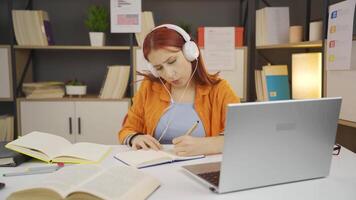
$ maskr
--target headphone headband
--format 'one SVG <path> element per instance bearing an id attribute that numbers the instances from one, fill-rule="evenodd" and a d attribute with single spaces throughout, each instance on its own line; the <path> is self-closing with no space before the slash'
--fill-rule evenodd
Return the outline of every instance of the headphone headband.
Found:
<path id="1" fill-rule="evenodd" d="M 182 48 L 182 53 L 183 51 L 184 56 L 187 60 L 191 62 L 198 59 L 199 53 L 199 49 L 194 41 L 191 41 L 191 37 L 189 35 L 185 30 L 178 26 L 173 24 L 163 24 L 161 25 L 156 27 L 151 30 L 151 32 L 159 28 L 165 27 L 166 28 L 171 29 L 175 31 L 182 36 L 185 42 Z M 159 75 L 156 69 L 150 64 L 149 66 L 148 64 L 148 68 L 151 72 L 153 76 L 158 77 L 159 77 Z"/>
<path id="2" fill-rule="evenodd" d="M 153 28 L 151 32 L 159 28 L 165 27 L 169 29 L 175 30 L 177 32 L 184 38 L 185 42 L 187 42 L 191 40 L 190 36 L 189 35 L 185 30 L 178 26 L 173 24 L 163 24 L 158 26 L 154 28 Z"/>

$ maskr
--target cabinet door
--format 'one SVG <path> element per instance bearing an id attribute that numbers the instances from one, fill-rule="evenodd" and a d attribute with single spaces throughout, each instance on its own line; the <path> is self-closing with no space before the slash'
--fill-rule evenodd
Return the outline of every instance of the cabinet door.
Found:
<path id="1" fill-rule="evenodd" d="M 76 102 L 76 124 L 77 122 L 76 142 L 89 142 L 105 144 L 118 144 L 118 132 L 121 128 L 122 123 L 124 118 L 128 111 L 129 101 L 102 101 L 98 102 L 94 101 L 80 102 L 81 101 Z"/>
<path id="2" fill-rule="evenodd" d="M 23 135 L 28 133 L 32 131 L 38 131 L 55 134 L 63 137 L 72 142 L 74 142 L 74 132 L 75 128 L 74 117 L 74 102 L 54 101 L 20 101 L 20 110 L 21 134 Z"/>

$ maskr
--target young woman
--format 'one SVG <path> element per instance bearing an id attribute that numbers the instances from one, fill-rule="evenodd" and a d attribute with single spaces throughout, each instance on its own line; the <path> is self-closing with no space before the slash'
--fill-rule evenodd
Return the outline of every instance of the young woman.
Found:
<path id="1" fill-rule="evenodd" d="M 143 44 L 143 50 L 144 56 L 150 64 L 150 73 L 146 76 L 133 100 L 133 104 L 128 113 L 122 128 L 119 133 L 119 139 L 121 143 L 130 145 L 135 149 L 160 149 L 162 144 L 173 144 L 175 154 L 182 156 L 186 156 L 204 154 L 212 154 L 221 153 L 223 148 L 224 138 L 223 134 L 225 122 L 226 105 L 229 103 L 239 103 L 239 99 L 225 80 L 219 78 L 217 74 L 212 75 L 207 73 L 204 63 L 197 46 L 190 38 L 189 34 L 179 27 L 171 24 L 165 24 L 155 28 L 146 37 Z M 189 135 L 184 133 L 198 122 L 197 128 Z"/>

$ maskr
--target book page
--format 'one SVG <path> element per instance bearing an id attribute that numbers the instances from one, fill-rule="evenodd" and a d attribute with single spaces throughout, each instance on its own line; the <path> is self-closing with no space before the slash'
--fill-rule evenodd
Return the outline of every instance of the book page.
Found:
<path id="1" fill-rule="evenodd" d="M 92 162 L 98 162 L 107 154 L 110 149 L 110 146 L 106 145 L 97 144 L 91 143 L 76 143 L 69 148 L 65 149 L 58 154 L 56 155 L 56 159 L 54 159 L 54 161 L 59 162 L 64 161 L 62 162 L 66 162 L 65 160 L 68 156 L 70 160 L 75 160 L 75 158 L 79 158 L 85 161 Z"/>
<path id="2" fill-rule="evenodd" d="M 170 156 L 162 151 L 148 150 L 144 150 L 140 149 L 142 150 L 135 150 L 124 152 L 119 153 L 115 155 L 115 159 L 116 158 L 127 164 L 131 166 L 139 167 L 141 166 L 142 167 L 146 165 L 157 164 L 164 162 L 171 161 L 171 160 Z"/>
<path id="3" fill-rule="evenodd" d="M 130 167 L 122 166 L 116 166 L 107 170 L 103 170 L 101 173 L 97 174 L 79 185 L 75 192 L 68 196 L 74 196 L 77 191 L 79 193 L 84 192 L 92 194 L 103 199 L 144 199 L 157 188 L 160 184 L 158 180 L 142 172 Z"/>
<path id="4" fill-rule="evenodd" d="M 32 183 L 20 189 L 18 192 L 26 192 L 32 196 L 36 194 L 30 192 L 32 191 L 28 191 L 34 189 L 38 190 L 39 188 L 53 190 L 60 194 L 63 198 L 73 191 L 80 183 L 99 172 L 102 169 L 96 165 L 73 165 L 71 166 L 66 166 L 51 174 L 45 179 L 42 181 Z M 35 193 L 41 196 L 40 192 Z"/>
<path id="5" fill-rule="evenodd" d="M 35 131 L 25 135 L 14 141 L 9 143 L 8 144 L 9 147 L 14 146 L 24 147 L 31 150 L 32 149 L 42 152 L 48 156 L 50 159 L 63 149 L 66 149 L 73 145 L 70 142 L 63 138 L 59 136 L 52 134 Z"/>

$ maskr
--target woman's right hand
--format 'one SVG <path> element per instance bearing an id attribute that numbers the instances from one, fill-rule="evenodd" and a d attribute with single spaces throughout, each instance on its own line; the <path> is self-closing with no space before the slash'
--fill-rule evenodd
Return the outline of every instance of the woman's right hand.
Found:
<path id="1" fill-rule="evenodd" d="M 147 149 L 159 150 L 162 148 L 161 144 L 153 137 L 150 135 L 144 134 L 146 135 L 139 135 L 134 137 L 131 142 L 132 146 L 133 149 L 136 150 L 140 149 L 149 150 Z"/>

